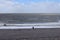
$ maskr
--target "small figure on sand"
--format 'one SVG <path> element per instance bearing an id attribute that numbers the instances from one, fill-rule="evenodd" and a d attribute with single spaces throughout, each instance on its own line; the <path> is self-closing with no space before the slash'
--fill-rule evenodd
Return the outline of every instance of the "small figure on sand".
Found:
<path id="1" fill-rule="evenodd" d="M 3 26 L 7 26 L 5 23 Z"/>
<path id="2" fill-rule="evenodd" d="M 34 29 L 34 27 L 31 28 Z"/>

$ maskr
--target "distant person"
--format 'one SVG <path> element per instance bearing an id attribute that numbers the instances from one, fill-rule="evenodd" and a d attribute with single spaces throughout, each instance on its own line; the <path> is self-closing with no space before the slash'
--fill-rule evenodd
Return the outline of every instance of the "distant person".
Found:
<path id="1" fill-rule="evenodd" d="M 34 27 L 31 28 L 34 29 Z"/>
<path id="2" fill-rule="evenodd" d="M 4 26 L 7 26 L 5 23 Z"/>

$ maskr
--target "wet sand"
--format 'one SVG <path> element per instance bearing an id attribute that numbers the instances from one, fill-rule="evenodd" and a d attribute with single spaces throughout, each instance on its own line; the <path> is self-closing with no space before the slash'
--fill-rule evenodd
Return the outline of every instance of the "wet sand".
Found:
<path id="1" fill-rule="evenodd" d="M 60 40 L 60 29 L 58 28 L 41 28 L 37 29 L 0 29 L 0 40 Z"/>

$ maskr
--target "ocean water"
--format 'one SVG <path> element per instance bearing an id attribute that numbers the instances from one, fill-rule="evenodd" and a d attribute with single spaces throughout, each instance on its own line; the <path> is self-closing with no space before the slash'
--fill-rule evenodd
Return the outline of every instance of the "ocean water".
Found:
<path id="1" fill-rule="evenodd" d="M 33 29 L 33 28 L 34 27 L 34 29 L 38 28 L 60 28 L 60 26 L 25 26 L 24 27 L 18 26 L 0 26 L 0 29 Z"/>
<path id="2" fill-rule="evenodd" d="M 6 26 L 3 25 L 5 24 L 0 24 L 0 29 L 32 29 L 33 27 L 36 28 L 60 28 L 60 23 L 56 22 L 52 23 L 38 23 L 30 24 L 32 23 L 28 24 L 6 24 Z"/>

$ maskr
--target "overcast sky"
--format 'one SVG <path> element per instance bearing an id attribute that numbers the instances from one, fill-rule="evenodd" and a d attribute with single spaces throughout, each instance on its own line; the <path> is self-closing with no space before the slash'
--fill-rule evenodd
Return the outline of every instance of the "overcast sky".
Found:
<path id="1" fill-rule="evenodd" d="M 60 13 L 60 0 L 0 0 L 0 13 Z"/>

